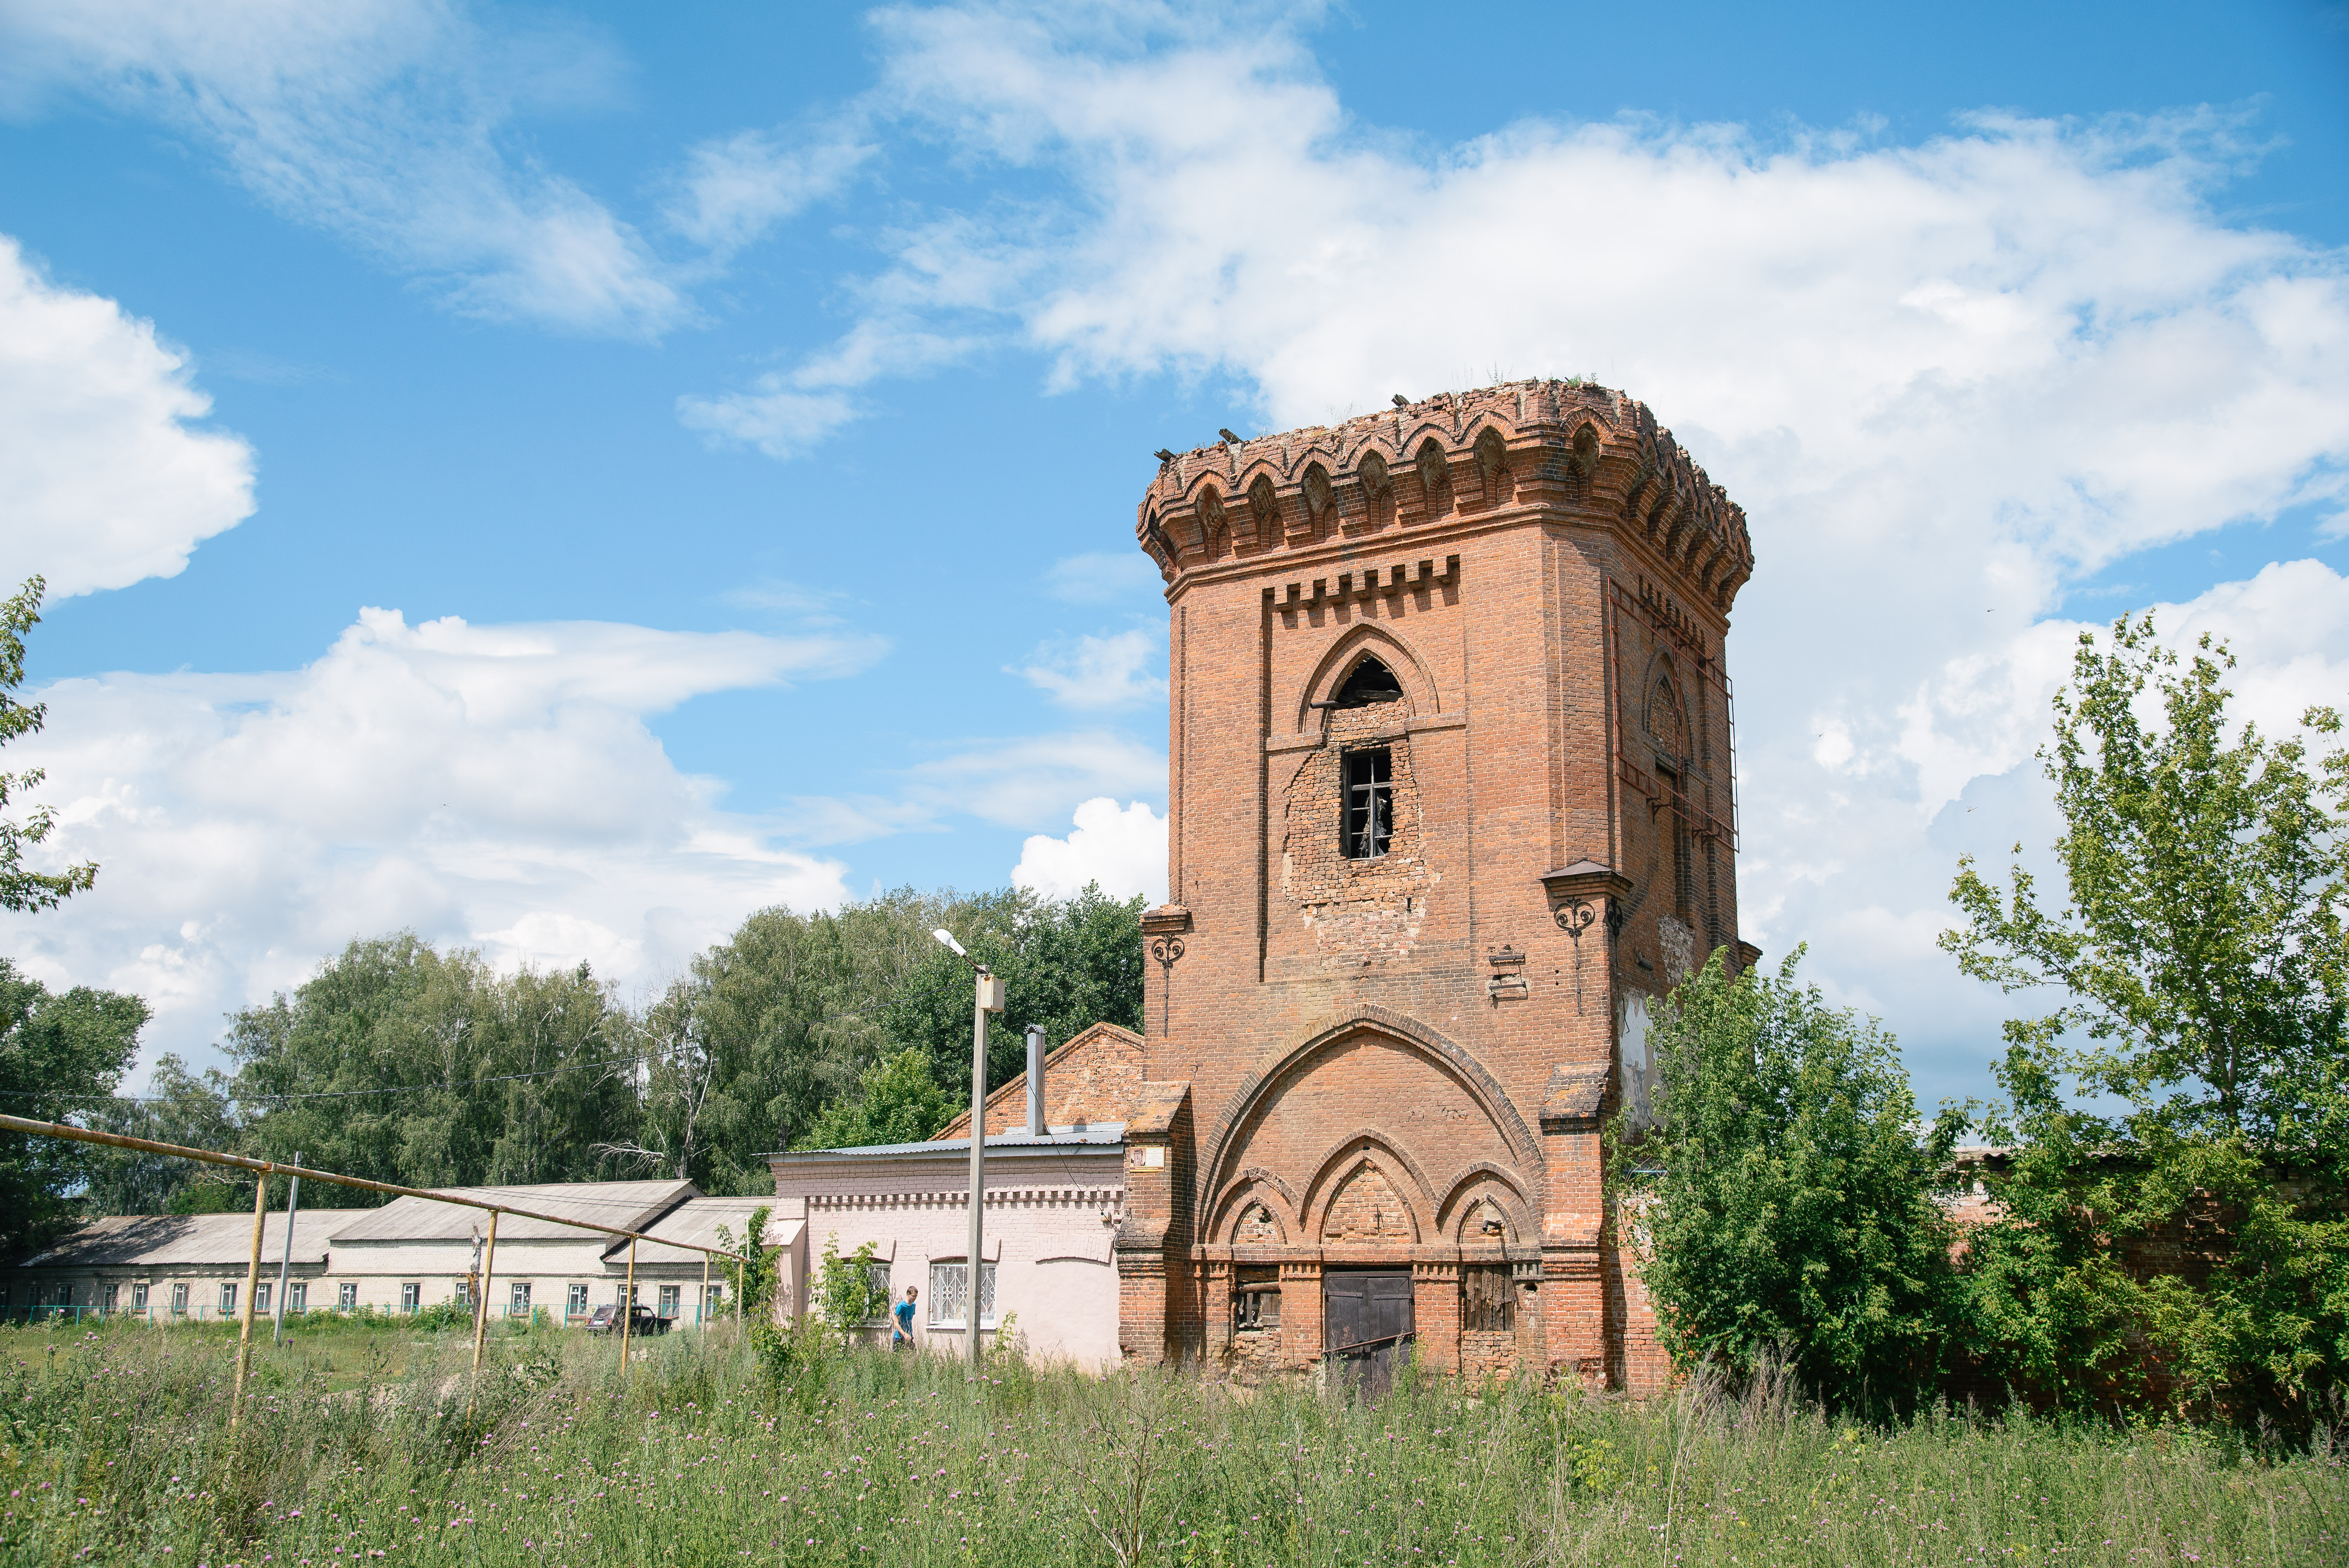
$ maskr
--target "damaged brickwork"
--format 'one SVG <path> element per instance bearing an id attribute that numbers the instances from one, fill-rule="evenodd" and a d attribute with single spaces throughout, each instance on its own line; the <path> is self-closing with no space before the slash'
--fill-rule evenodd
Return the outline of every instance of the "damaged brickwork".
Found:
<path id="1" fill-rule="evenodd" d="M 1123 1356 L 1196 1363 L 1244 1380 L 1313 1374 L 1326 1352 L 1396 1321 L 1423 1363 L 1470 1377 L 1522 1375 L 1643 1390 L 1666 1377 L 1635 1254 L 1603 1181 L 1602 1129 L 1617 1109 L 1643 1109 L 1653 1088 L 1644 1035 L 1648 1005 L 1718 947 L 1740 966 L 1756 955 L 1736 939 L 1734 752 L 1724 646 L 1730 610 L 1754 563 L 1743 515 L 1636 399 L 1598 386 L 1536 380 L 1403 403 L 1371 418 L 1180 451 L 1164 460 L 1137 510 L 1136 540 L 1162 571 L 1169 609 L 1169 903 L 1144 916 L 1146 998 L 1118 1255 Z"/>

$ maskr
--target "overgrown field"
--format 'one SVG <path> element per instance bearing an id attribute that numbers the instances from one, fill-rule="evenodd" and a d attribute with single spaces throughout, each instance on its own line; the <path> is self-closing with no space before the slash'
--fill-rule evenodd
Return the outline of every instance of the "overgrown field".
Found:
<path id="1" fill-rule="evenodd" d="M 2336 1454 L 2261 1454 L 2225 1437 L 2163 1429 L 2127 1434 L 1942 1415 L 1881 1430 L 1839 1425 L 1781 1394 L 1731 1398 L 1700 1388 L 1656 1408 L 1541 1392 L 1409 1383 L 1373 1407 L 1298 1390 L 1247 1397 L 1192 1380 L 1138 1375 L 1099 1380 L 1006 1360 L 976 1385 L 957 1365 L 865 1353 L 809 1360 L 778 1383 L 729 1328 L 648 1342 L 624 1384 L 615 1346 L 545 1330 L 496 1338 L 477 1392 L 464 1333 L 378 1324 L 311 1328 L 260 1357 L 242 1430 L 227 1429 L 233 1334 L 194 1327 L 1 1330 L 0 1563 L 55 1564 L 136 1561 L 190 1568 L 407 1563 L 653 1564 L 741 1563 L 925 1564 L 1628 1563 L 2341 1563 L 2349 1554 L 2349 1475 Z"/>

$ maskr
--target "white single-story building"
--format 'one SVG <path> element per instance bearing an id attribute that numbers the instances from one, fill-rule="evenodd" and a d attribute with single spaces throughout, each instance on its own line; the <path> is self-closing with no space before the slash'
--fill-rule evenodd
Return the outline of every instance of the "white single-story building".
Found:
<path id="1" fill-rule="evenodd" d="M 635 1247 L 636 1300 L 667 1320 L 690 1324 L 731 1310 L 737 1285 L 725 1260 L 658 1241 L 639 1243 L 555 1222 L 569 1217 L 676 1242 L 740 1246 L 755 1209 L 778 1207 L 765 1197 L 705 1197 L 690 1182 L 671 1180 L 450 1189 L 456 1195 L 510 1204 L 556 1217 L 548 1221 L 501 1214 L 494 1254 L 487 1248 L 488 1211 L 409 1196 L 373 1209 L 306 1209 L 296 1214 L 285 1305 L 289 1312 L 329 1310 L 404 1313 L 469 1299 L 484 1265 L 492 1311 L 514 1319 L 545 1315 L 557 1324 L 585 1324 L 595 1307 L 622 1300 Z M 158 1322 L 236 1319 L 250 1259 L 253 1221 L 248 1213 L 111 1217 L 90 1221 L 21 1266 L 0 1270 L 0 1322 L 131 1314 Z M 255 1313 L 270 1313 L 286 1234 L 285 1214 L 266 1216 Z M 770 1220 L 767 1243 L 788 1250 L 798 1238 L 791 1222 Z"/>
<path id="2" fill-rule="evenodd" d="M 1114 1026 L 1096 1025 L 1015 1079 L 988 1098 L 978 1332 L 997 1335 L 1008 1323 L 1027 1354 L 1100 1370 L 1118 1365 L 1119 1283 L 1112 1242 L 1123 1216 L 1126 1118 L 1140 1084 L 1140 1037 Z M 844 1259 L 871 1243 L 874 1284 L 895 1303 L 910 1284 L 918 1290 L 916 1334 L 927 1349 L 959 1351 L 970 1328 L 966 1296 L 970 1150 L 967 1113 L 938 1139 L 924 1142 L 779 1153 L 769 1158 L 777 1181 L 777 1233 L 791 1235 L 780 1298 L 787 1311 L 813 1311 L 827 1244 Z M 873 1325 L 874 1338 L 886 1337 L 885 1318 Z"/>
<path id="3" fill-rule="evenodd" d="M 253 1224 L 250 1213 L 104 1217 L 86 1222 L 21 1266 L 0 1270 L 0 1322 L 134 1315 L 156 1321 L 213 1321 L 241 1317 L 243 1290 L 250 1264 Z M 264 1221 L 260 1282 L 253 1304 L 256 1313 L 272 1313 L 281 1264 L 287 1267 L 286 1306 L 292 1313 L 333 1304 L 326 1279 L 330 1233 L 351 1217 L 347 1212 L 311 1211 L 295 1216 L 290 1265 L 287 1262 L 285 1215 L 272 1213 Z"/>

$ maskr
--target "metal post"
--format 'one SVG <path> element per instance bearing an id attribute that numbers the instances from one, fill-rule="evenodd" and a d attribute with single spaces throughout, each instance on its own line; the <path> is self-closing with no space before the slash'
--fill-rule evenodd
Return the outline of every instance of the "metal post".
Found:
<path id="1" fill-rule="evenodd" d="M 622 1378 L 624 1385 L 626 1380 L 630 1336 L 632 1333 L 635 1301 L 635 1278 L 636 1256 L 636 1244 L 633 1237 L 630 1241 L 625 1295 L 621 1308 L 622 1335 L 621 1341 Z"/>
<path id="2" fill-rule="evenodd" d="M 738 1328 L 741 1322 L 744 1279 L 743 1265 L 739 1260 L 736 1264 L 737 1278 L 737 1289 L 734 1295 L 734 1314 Z"/>
<path id="3" fill-rule="evenodd" d="M 248 1268 L 241 1313 L 242 1324 L 233 1391 L 230 1429 L 233 1434 L 240 1424 L 242 1398 L 247 1376 L 254 1295 L 261 1263 L 266 1206 L 268 1171 L 264 1169 L 256 1178 L 256 1198 Z"/>
<path id="4" fill-rule="evenodd" d="M 980 1305 L 983 1262 L 984 1157 L 986 1130 L 986 1041 L 988 1012 L 1001 1009 L 1001 983 L 981 965 L 975 977 L 968 1241 L 966 1262 L 965 1314 L 969 1361 L 975 1370 L 981 1363 Z"/>
<path id="5" fill-rule="evenodd" d="M 478 1389 L 478 1381 L 490 1302 L 490 1280 L 493 1272 L 495 1239 L 499 1214 L 493 1210 L 490 1215 L 487 1246 L 487 1257 L 481 1274 L 481 1287 L 475 1336 L 472 1349 L 471 1368 L 474 1389 Z M 478 1392 L 469 1395 L 468 1416 L 471 1416 Z"/>
<path id="6" fill-rule="evenodd" d="M 273 1346 L 283 1342 L 283 1326 L 294 1234 L 295 1217 L 297 1211 L 300 1179 L 298 1174 L 291 1178 L 284 1248 L 274 1308 Z M 295 1165 L 299 1168 L 302 1159 L 302 1153 L 297 1150 Z"/>
<path id="7" fill-rule="evenodd" d="M 709 1254 L 704 1253 L 700 1295 L 697 1306 L 696 1324 L 698 1330 L 707 1330 L 707 1305 L 709 1269 Z"/>

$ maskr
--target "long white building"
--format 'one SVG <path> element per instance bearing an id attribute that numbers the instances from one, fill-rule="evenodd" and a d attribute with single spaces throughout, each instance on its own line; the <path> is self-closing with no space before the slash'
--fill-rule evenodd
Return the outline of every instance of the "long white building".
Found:
<path id="1" fill-rule="evenodd" d="M 304 1211 L 295 1217 L 285 1305 L 290 1312 L 329 1310 L 406 1313 L 468 1299 L 485 1264 L 487 1300 L 500 1316 L 574 1325 L 623 1298 L 634 1246 L 636 1300 L 666 1319 L 688 1325 L 731 1309 L 736 1284 L 723 1263 L 684 1247 L 631 1241 L 550 1221 L 500 1215 L 494 1253 L 487 1246 L 490 1214 L 479 1209 L 405 1196 L 378 1209 Z M 0 1270 L 0 1322 L 128 1314 L 158 1323 L 237 1318 L 250 1259 L 253 1222 L 249 1214 L 114 1217 L 90 1221 L 21 1266 Z M 451 1193 L 681 1242 L 724 1246 L 721 1231 L 740 1245 L 755 1209 L 775 1206 L 773 1199 L 706 1196 L 687 1181 L 643 1181 L 446 1190 Z M 287 1232 L 283 1213 L 266 1219 L 255 1313 L 271 1312 Z M 792 1256 L 802 1222 L 774 1220 L 768 1226 L 768 1242 Z"/>

